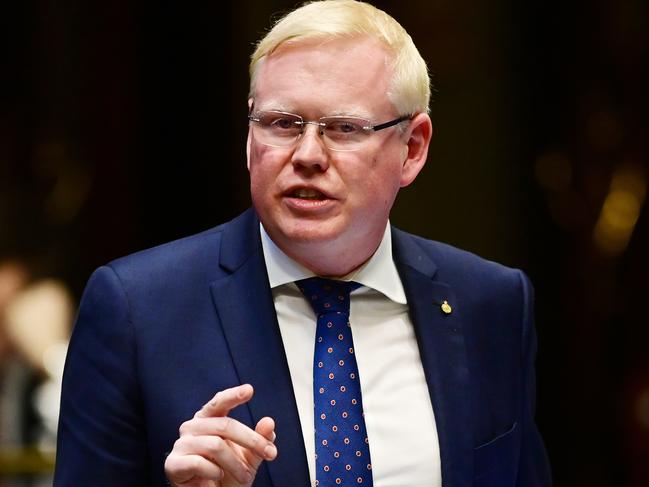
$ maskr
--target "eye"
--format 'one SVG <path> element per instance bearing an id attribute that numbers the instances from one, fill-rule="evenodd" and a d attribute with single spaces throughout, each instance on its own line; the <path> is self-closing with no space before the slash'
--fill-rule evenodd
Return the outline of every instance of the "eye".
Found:
<path id="1" fill-rule="evenodd" d="M 270 121 L 270 125 L 274 128 L 281 129 L 289 129 L 296 128 L 296 118 L 291 118 L 284 116 L 274 118 Z"/>
<path id="2" fill-rule="evenodd" d="M 258 114 L 260 125 L 276 132 L 280 132 L 298 130 L 299 132 L 301 125 L 301 118 L 295 115 L 281 112 L 262 112 Z"/>
<path id="3" fill-rule="evenodd" d="M 353 135 L 363 133 L 366 124 L 363 120 L 347 119 L 331 119 L 326 122 L 326 129 L 330 134 L 343 135 Z"/>

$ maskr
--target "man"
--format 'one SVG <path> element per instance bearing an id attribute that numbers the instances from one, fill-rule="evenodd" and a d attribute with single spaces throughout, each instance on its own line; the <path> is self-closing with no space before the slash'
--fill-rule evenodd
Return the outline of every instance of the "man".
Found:
<path id="1" fill-rule="evenodd" d="M 438 486 L 550 486 L 545 450 L 533 421 L 535 344 L 531 286 L 523 274 L 442 244 L 415 237 L 390 227 L 388 217 L 399 189 L 412 183 L 424 165 L 433 128 L 428 113 L 429 81 L 425 63 L 404 29 L 383 11 L 353 0 L 326 0 L 303 5 L 278 22 L 259 44 L 252 57 L 247 154 L 254 209 L 215 229 L 113 262 L 93 274 L 82 301 L 66 365 L 55 485 L 163 485 L 166 478 L 176 486 L 287 487 L 313 485 Z M 331 340 L 350 340 L 346 320 L 354 336 L 331 367 L 341 367 L 345 374 L 318 372 L 337 345 L 319 346 L 327 327 L 342 327 Z M 337 294 L 320 309 L 316 302 L 334 287 Z M 338 411 L 336 401 L 350 401 Z"/>

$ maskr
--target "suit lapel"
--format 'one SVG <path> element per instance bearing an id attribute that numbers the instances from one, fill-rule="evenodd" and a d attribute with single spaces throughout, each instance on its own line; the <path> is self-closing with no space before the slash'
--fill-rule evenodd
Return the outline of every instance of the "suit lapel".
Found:
<path id="1" fill-rule="evenodd" d="M 251 210 L 224 228 L 221 246 L 221 266 L 230 274 L 212 283 L 211 292 L 230 352 L 241 383 L 251 383 L 255 388 L 255 395 L 247 406 L 254 423 L 266 415 L 276 420 L 278 455 L 276 461 L 266 463 L 273 485 L 280 487 L 287 485 L 304 486 L 309 484 L 308 467 L 294 394 L 269 285 L 259 237 L 258 220 Z M 473 451 L 469 375 L 462 323 L 462 312 L 450 286 L 435 279 L 437 267 L 415 241 L 413 237 L 393 228 L 393 255 L 406 292 L 435 416 L 440 447 L 443 487 L 459 487 L 472 485 L 473 471 Z M 451 305 L 452 311 L 449 315 L 440 308 L 445 300 Z"/>
<path id="2" fill-rule="evenodd" d="M 308 465 L 288 366 L 278 325 L 259 237 L 258 222 L 253 212 L 249 211 L 226 228 L 223 233 L 221 247 L 221 266 L 231 274 L 212 283 L 211 292 L 233 362 L 241 383 L 251 383 L 255 389 L 255 395 L 247 405 L 254 423 L 265 416 L 271 416 L 276 422 L 278 457 L 273 461 L 266 464 L 274 485 L 279 487 L 288 485 L 301 486 L 309 484 Z"/>
<path id="3" fill-rule="evenodd" d="M 457 302 L 450 286 L 435 279 L 437 268 L 412 237 L 393 228 L 393 255 L 406 293 L 435 416 L 440 449 L 443 486 L 458 487 L 472 485 L 473 471 L 473 443 L 471 433 L 471 399 L 468 368 L 462 321 L 462 311 Z M 451 306 L 450 313 L 445 312 L 442 307 L 445 300 Z"/>

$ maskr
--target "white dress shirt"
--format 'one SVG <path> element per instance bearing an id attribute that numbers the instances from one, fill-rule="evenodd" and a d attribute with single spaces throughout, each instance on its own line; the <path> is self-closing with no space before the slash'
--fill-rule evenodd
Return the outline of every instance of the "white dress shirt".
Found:
<path id="1" fill-rule="evenodd" d="M 392 258 L 390 227 L 388 223 L 380 245 L 372 257 L 362 266 L 344 279 L 355 281 L 364 285 L 351 294 L 350 320 L 360 379 L 367 432 L 375 487 L 441 487 L 441 475 L 439 446 L 434 415 L 404 290 Z M 262 246 L 282 338 L 286 354 L 303 434 L 312 486 L 315 486 L 314 404 L 313 395 L 313 361 L 316 324 L 315 313 L 293 282 L 314 276 L 312 272 L 290 258 L 276 246 L 261 225 Z"/>

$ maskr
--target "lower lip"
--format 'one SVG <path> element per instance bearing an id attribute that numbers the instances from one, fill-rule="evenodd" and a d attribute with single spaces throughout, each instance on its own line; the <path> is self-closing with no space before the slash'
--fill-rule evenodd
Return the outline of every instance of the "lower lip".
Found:
<path id="1" fill-rule="evenodd" d="M 315 212 L 327 210 L 336 202 L 332 199 L 307 199 L 292 197 L 285 197 L 284 200 L 287 206 L 292 209 L 304 212 Z"/>

